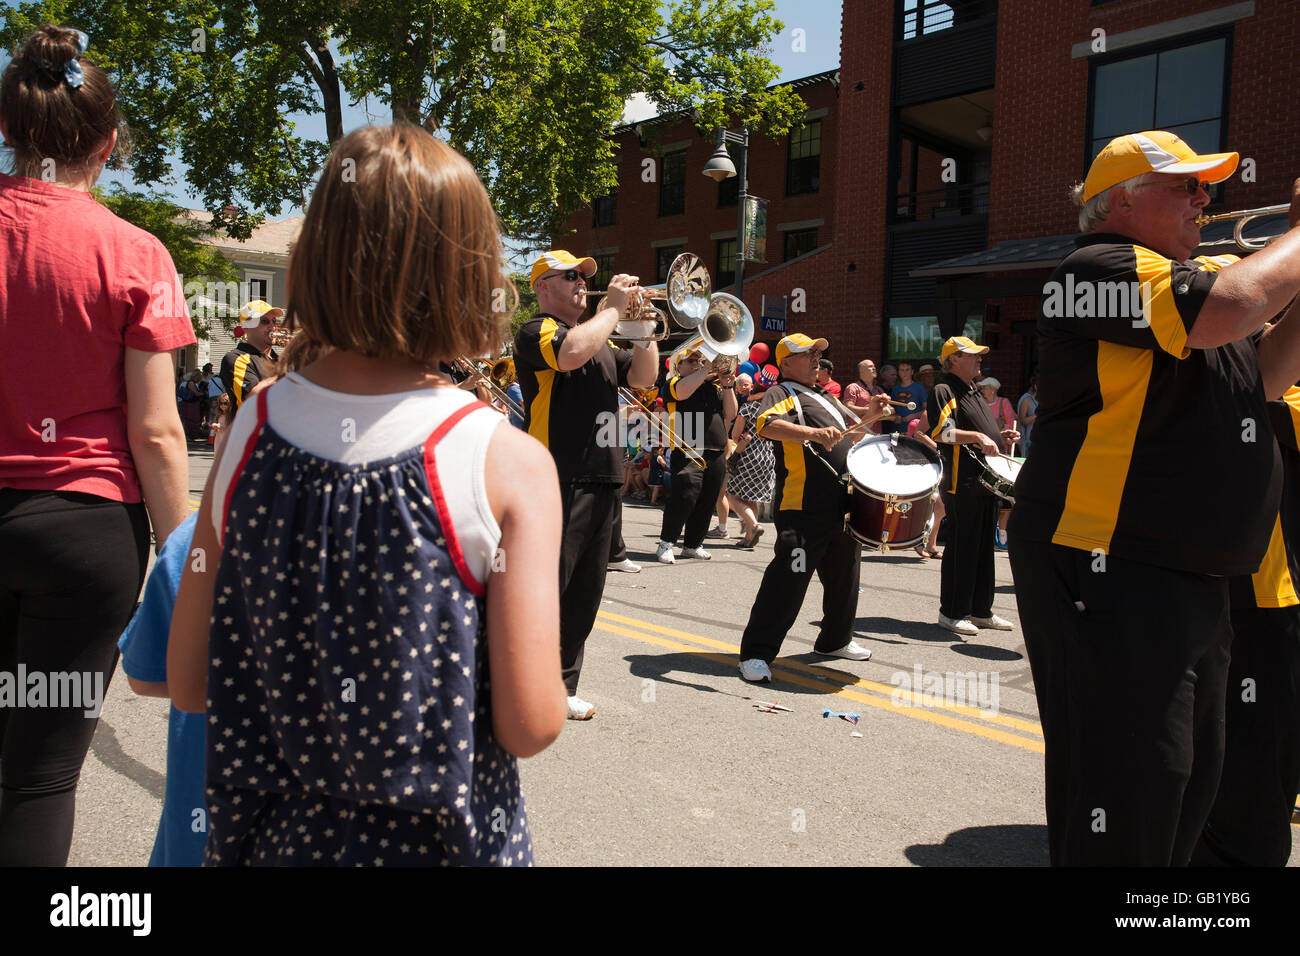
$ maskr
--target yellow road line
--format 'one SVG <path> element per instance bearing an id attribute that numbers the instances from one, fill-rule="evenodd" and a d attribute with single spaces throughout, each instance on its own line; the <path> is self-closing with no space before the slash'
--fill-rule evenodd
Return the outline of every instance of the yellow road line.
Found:
<path id="1" fill-rule="evenodd" d="M 968 733 L 1037 753 L 1043 753 L 1044 749 L 1042 742 L 952 717 L 926 708 L 896 706 L 891 700 L 845 687 L 829 693 L 889 712 Z M 669 640 L 653 635 L 608 623 L 597 623 L 598 629 L 633 638 L 661 647 L 693 654 L 724 664 L 734 664 L 735 652 L 726 654 L 714 653 L 693 645 Z M 826 680 L 806 676 L 784 669 L 788 665 L 799 663 L 781 660 L 773 664 L 774 674 L 795 685 L 819 691 L 827 691 Z M 620 618 L 601 611 L 601 617 Z M 712 644 L 720 643 L 704 640 Z"/>
<path id="2" fill-rule="evenodd" d="M 970 718 L 975 718 L 1041 737 L 1042 731 L 1039 723 L 998 714 L 989 714 L 976 708 L 925 699 L 923 688 L 912 693 L 893 686 L 862 679 L 846 672 L 786 659 L 777 662 L 780 666 L 827 679 L 828 674 L 836 682 L 845 686 L 887 695 L 891 700 L 895 698 L 906 700 L 914 706 L 934 707 Z M 739 650 L 738 646 L 601 610 L 598 616 L 648 630 L 737 654 Z"/>

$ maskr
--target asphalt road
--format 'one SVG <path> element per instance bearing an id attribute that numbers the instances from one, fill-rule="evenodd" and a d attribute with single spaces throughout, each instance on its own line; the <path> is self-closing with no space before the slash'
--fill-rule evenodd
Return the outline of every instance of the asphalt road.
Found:
<path id="1" fill-rule="evenodd" d="M 756 551 L 741 551 L 731 541 L 706 543 L 714 558 L 661 566 L 652 561 L 661 510 L 629 503 L 624 512 L 625 540 L 642 574 L 610 574 L 597 629 L 589 639 L 579 693 L 598 707 L 593 721 L 570 723 L 546 752 L 520 764 L 537 862 L 544 865 L 1046 865 L 1047 859 L 1042 783 L 1042 745 L 1030 673 L 1020 631 L 985 631 L 964 643 L 935 625 L 940 563 L 908 554 L 864 557 L 856 637 L 874 651 L 871 662 L 832 661 L 812 652 L 821 605 L 821 587 L 814 579 L 796 625 L 787 637 L 770 686 L 755 687 L 738 680 L 735 655 L 756 587 L 771 553 L 771 528 Z M 80 784 L 71 865 L 140 865 L 147 861 L 162 806 L 167 702 L 133 696 L 120 672 L 114 679 Z M 900 707 L 901 693 L 919 678 L 932 691 L 937 674 L 975 675 L 965 695 L 972 706 L 924 698 Z M 999 553 L 995 613 L 1018 621 L 1006 555 Z M 198 503 L 211 454 L 191 454 L 193 502 Z M 761 713 L 753 704 L 759 700 L 788 706 L 792 712 Z M 860 713 L 856 726 L 824 711 Z"/>

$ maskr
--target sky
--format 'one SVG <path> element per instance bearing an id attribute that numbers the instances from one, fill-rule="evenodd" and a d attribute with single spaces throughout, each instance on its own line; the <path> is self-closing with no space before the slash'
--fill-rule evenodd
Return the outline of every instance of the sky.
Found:
<path id="1" fill-rule="evenodd" d="M 840 0 L 776 0 L 776 18 L 784 23 L 784 31 L 772 41 L 770 56 L 781 69 L 780 81 L 789 81 L 838 67 L 840 23 Z M 372 102 L 344 108 L 344 127 L 349 131 L 369 122 L 387 122 L 392 116 L 379 104 Z M 156 188 L 182 207 L 196 207 L 200 202 L 188 193 L 183 178 L 183 170 L 178 161 L 174 165 L 175 186 Z M 308 135 L 325 138 L 323 115 L 296 117 L 300 128 Z M 625 112 L 623 121 L 630 122 L 653 115 L 654 111 L 646 102 L 633 99 Z M 131 180 L 130 172 L 105 170 L 100 184 L 120 183 L 134 190 L 145 188 Z M 301 214 L 301 209 L 285 207 L 278 218 Z M 5 56 L 0 63 L 8 63 Z"/>

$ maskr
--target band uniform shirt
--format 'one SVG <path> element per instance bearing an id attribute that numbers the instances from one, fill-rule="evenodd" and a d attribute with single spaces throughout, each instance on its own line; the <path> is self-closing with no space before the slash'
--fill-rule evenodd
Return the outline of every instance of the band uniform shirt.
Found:
<path id="1" fill-rule="evenodd" d="M 1058 266 L 1046 287 L 1038 324 L 1040 404 L 1034 435 L 1034 451 L 1019 475 L 1010 529 L 1013 535 L 1195 573 L 1225 575 L 1252 574 L 1258 569 L 1276 521 L 1281 491 L 1281 469 L 1259 371 L 1256 335 L 1212 349 L 1189 349 L 1185 343 L 1221 269 L 1238 260 L 1234 255 L 1175 261 L 1117 234 L 1081 236 L 1077 249 Z"/>
<path id="2" fill-rule="evenodd" d="M 1276 517 L 1267 550 L 1258 570 L 1254 575 L 1233 577 L 1229 582 L 1230 605 L 1233 609 L 1294 607 L 1300 604 L 1300 480 L 1300 387 L 1292 386 L 1279 401 L 1270 402 L 1268 407 L 1283 463 L 1283 485 L 1280 511 Z"/>
<path id="3" fill-rule="evenodd" d="M 666 388 L 666 410 L 680 443 L 691 446 L 695 451 L 716 452 L 726 450 L 726 432 L 721 392 L 713 382 L 705 381 L 685 399 L 679 399 L 677 389 L 682 376 L 674 374 L 668 378 Z"/>
<path id="4" fill-rule="evenodd" d="M 830 451 L 814 442 L 815 452 L 797 440 L 774 440 L 777 510 L 787 512 L 794 511 L 821 517 L 842 517 L 847 509 L 847 489 L 840 476 L 847 474 L 847 453 L 862 436 L 840 440 Z M 814 428 L 851 426 L 854 421 L 849 412 L 821 386 L 803 386 L 796 405 L 795 392 L 784 379 L 765 392 L 758 409 L 757 431 L 761 439 L 764 427 L 774 419 Z M 808 393 L 817 393 L 840 413 L 843 421 L 837 421 L 821 403 Z"/>
<path id="5" fill-rule="evenodd" d="M 274 363 L 279 359 L 273 349 L 266 356 L 245 340 L 241 339 L 237 344 L 235 349 L 227 353 L 222 359 L 220 370 L 220 377 L 227 393 L 231 396 L 236 411 L 241 406 L 251 391 L 261 380 L 274 374 Z"/>
<path id="6" fill-rule="evenodd" d="M 632 350 L 618 349 L 611 343 L 578 368 L 565 373 L 559 370 L 558 357 L 569 328 L 553 316 L 542 314 L 522 325 L 515 338 L 515 363 L 525 411 L 524 429 L 548 448 L 554 458 L 560 482 L 622 483 L 624 479 L 624 452 L 621 440 L 607 441 L 611 428 L 617 429 L 619 415 L 618 386 L 627 386 L 627 374 L 632 361 Z"/>
<path id="7" fill-rule="evenodd" d="M 1001 449 L 1002 441 L 998 427 L 979 389 L 946 371 L 935 386 L 929 397 L 927 411 L 932 427 L 930 435 L 937 443 L 943 464 L 942 490 L 949 493 L 983 495 L 991 494 L 979 481 L 981 466 L 966 450 L 964 445 L 946 443 L 942 436 L 956 430 L 976 431 L 988 435 Z"/>

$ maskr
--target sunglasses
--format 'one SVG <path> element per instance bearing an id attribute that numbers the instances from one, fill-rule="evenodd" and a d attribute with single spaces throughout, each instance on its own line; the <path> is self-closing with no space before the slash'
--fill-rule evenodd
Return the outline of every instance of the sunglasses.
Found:
<path id="1" fill-rule="evenodd" d="M 585 275 L 576 270 L 567 270 L 565 272 L 543 277 L 545 279 L 560 277 L 569 282 L 574 282 L 581 278 L 585 279 Z"/>
<path id="2" fill-rule="evenodd" d="M 1196 197 L 1202 189 L 1206 190 L 1208 195 L 1209 184 L 1204 183 L 1194 176 L 1190 176 L 1176 182 L 1148 182 L 1143 185 L 1157 185 L 1186 192 L 1191 197 Z"/>

